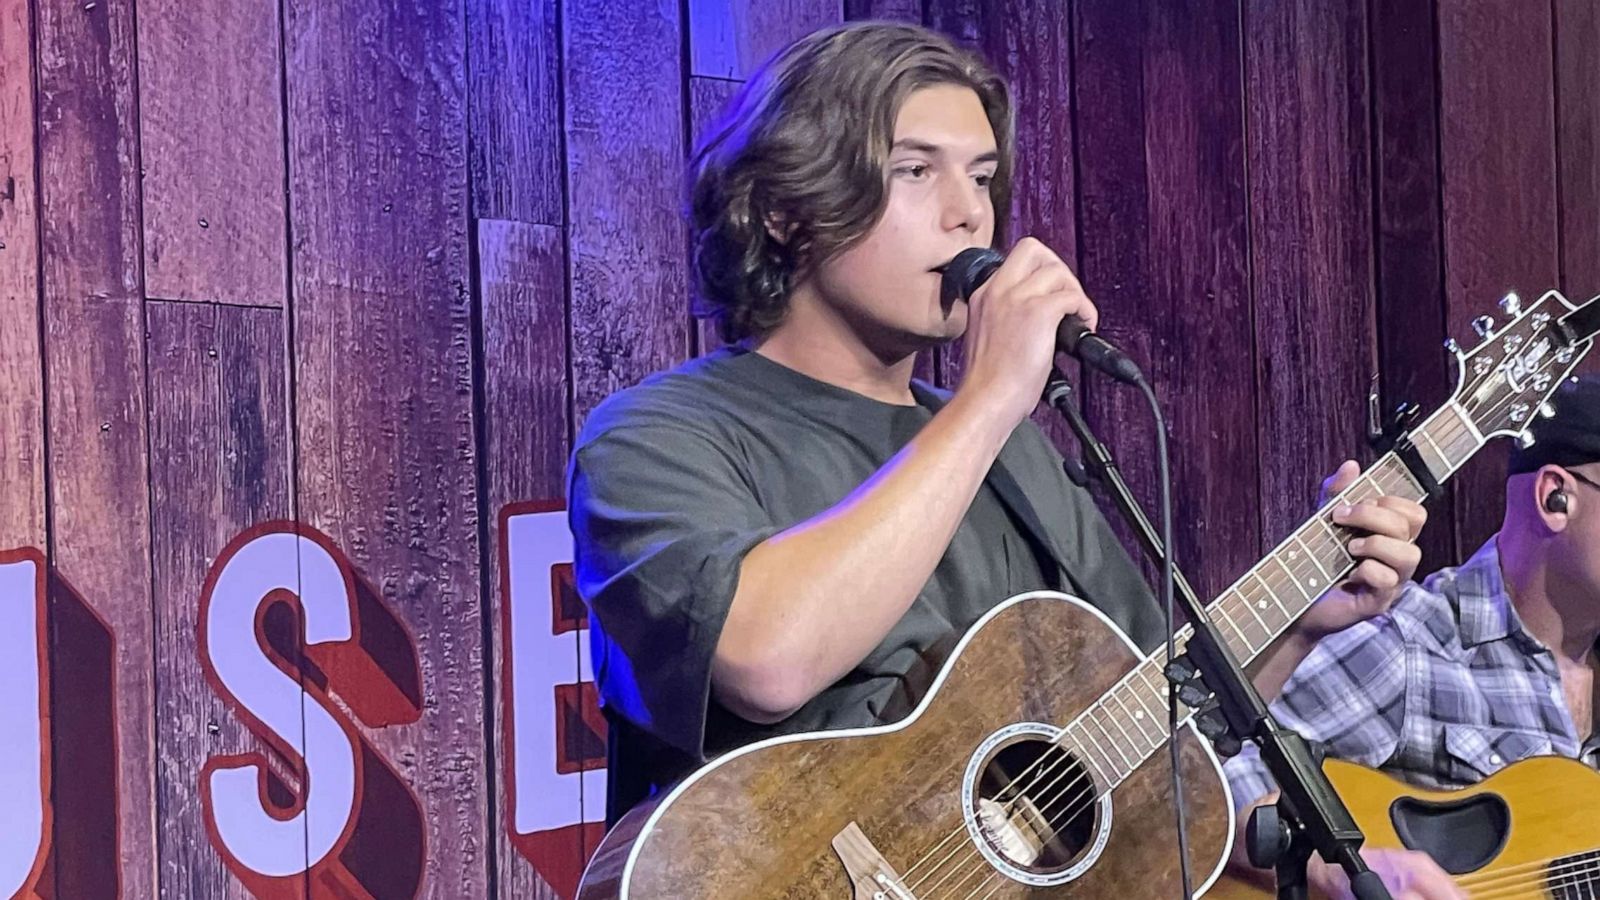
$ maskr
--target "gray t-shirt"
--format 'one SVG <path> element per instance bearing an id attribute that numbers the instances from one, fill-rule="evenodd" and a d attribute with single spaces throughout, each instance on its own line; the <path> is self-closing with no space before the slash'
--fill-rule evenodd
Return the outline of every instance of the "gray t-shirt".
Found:
<path id="1" fill-rule="evenodd" d="M 752 352 L 730 347 L 651 378 L 606 400 L 590 415 L 577 441 L 567 486 L 578 589 L 590 608 L 594 671 L 610 727 L 611 818 L 721 752 L 771 735 L 892 722 L 912 710 L 959 636 L 989 609 L 1013 594 L 1043 588 L 1060 589 L 1096 604 L 1141 647 L 1151 648 L 1162 638 L 1161 616 L 1147 588 L 1087 494 L 1064 477 L 1059 456 L 1030 421 L 1012 434 L 930 580 L 897 625 L 857 668 L 781 723 L 761 727 L 724 710 L 710 694 L 710 662 L 747 552 L 766 539 L 835 505 L 889 461 L 942 406 L 948 395 L 914 382 L 917 406 L 890 405 L 808 377 Z"/>

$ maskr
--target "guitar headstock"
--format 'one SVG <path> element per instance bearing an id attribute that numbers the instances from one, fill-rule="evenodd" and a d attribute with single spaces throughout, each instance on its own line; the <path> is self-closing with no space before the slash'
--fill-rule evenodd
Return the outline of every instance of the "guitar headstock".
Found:
<path id="1" fill-rule="evenodd" d="M 1593 345 L 1599 298 L 1577 308 L 1556 291 L 1551 291 L 1525 310 L 1516 294 L 1509 294 L 1500 303 L 1502 311 L 1511 318 L 1498 330 L 1489 316 L 1480 317 L 1472 322 L 1479 339 L 1477 346 L 1465 351 L 1452 339 L 1445 344 L 1458 360 L 1458 380 L 1453 402 L 1485 440 L 1498 436 L 1511 436 L 1526 444 L 1533 440 L 1528 429 L 1535 417 L 1554 413 L 1547 401 Z"/>

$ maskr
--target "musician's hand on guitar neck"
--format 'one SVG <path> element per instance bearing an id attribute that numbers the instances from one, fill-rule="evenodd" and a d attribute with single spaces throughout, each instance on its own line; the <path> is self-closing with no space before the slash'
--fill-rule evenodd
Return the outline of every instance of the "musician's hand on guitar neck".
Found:
<path id="1" fill-rule="evenodd" d="M 1426 520 L 1426 510 L 1418 503 L 1389 495 L 1334 510 L 1333 521 L 1359 533 L 1347 548 L 1359 562 L 1347 581 L 1321 596 L 1295 628 L 1307 647 L 1322 637 L 1386 612 L 1399 596 L 1405 583 L 1414 576 L 1422 555 L 1415 541 Z M 1323 484 L 1318 506 L 1350 485 L 1360 475 L 1358 463 L 1348 459 Z"/>
<path id="2" fill-rule="evenodd" d="M 1377 873 L 1395 900 L 1467 900 L 1468 896 L 1434 860 L 1425 853 L 1405 850 L 1368 848 L 1362 851 L 1362 856 L 1370 869 Z M 1353 900 L 1348 879 L 1340 866 L 1331 865 L 1315 857 L 1308 866 L 1308 881 L 1324 895 L 1335 900 Z"/>
<path id="3" fill-rule="evenodd" d="M 1422 505 L 1389 495 L 1333 511 L 1334 521 L 1359 533 L 1347 548 L 1359 562 L 1347 581 L 1324 593 L 1294 625 L 1253 666 L 1252 679 L 1258 691 L 1269 702 L 1276 697 L 1294 670 L 1322 637 L 1386 612 L 1400 594 L 1404 584 L 1412 578 L 1420 561 L 1420 551 L 1414 542 L 1427 517 Z M 1318 507 L 1353 483 L 1360 473 L 1358 463 L 1348 460 L 1323 482 Z"/>

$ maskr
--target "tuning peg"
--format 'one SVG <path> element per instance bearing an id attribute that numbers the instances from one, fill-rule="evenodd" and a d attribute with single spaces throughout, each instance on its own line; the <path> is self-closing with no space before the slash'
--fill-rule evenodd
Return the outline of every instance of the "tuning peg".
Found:
<path id="1" fill-rule="evenodd" d="M 1556 413 L 1555 407 L 1550 402 L 1545 402 L 1540 404 L 1538 412 L 1541 417 L 1546 419 L 1554 417 Z"/>
<path id="2" fill-rule="evenodd" d="M 1515 436 L 1515 440 L 1519 448 L 1523 449 L 1527 449 L 1534 445 L 1535 439 L 1531 432 L 1527 431 L 1520 431 Z"/>
<path id="3" fill-rule="evenodd" d="M 1519 295 L 1514 291 L 1505 295 L 1499 302 L 1500 309 L 1506 314 L 1514 317 L 1520 315 L 1521 311 L 1521 300 Z"/>
<path id="4" fill-rule="evenodd" d="M 1482 338 L 1488 338 L 1493 335 L 1494 321 L 1492 317 L 1486 315 L 1474 318 L 1471 323 L 1473 330 Z"/>
<path id="5" fill-rule="evenodd" d="M 1445 339 L 1444 347 L 1449 353 L 1460 356 L 1461 348 L 1458 342 L 1453 337 Z"/>

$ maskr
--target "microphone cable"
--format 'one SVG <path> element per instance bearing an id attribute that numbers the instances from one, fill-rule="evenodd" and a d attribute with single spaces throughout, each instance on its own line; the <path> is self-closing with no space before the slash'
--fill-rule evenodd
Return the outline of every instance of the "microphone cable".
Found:
<path id="1" fill-rule="evenodd" d="M 1165 616 L 1167 662 L 1169 667 L 1176 655 L 1174 593 L 1175 588 L 1172 498 L 1166 422 L 1154 390 L 1142 375 L 1134 383 L 1146 398 L 1155 422 L 1161 522 L 1161 539 L 1165 551 L 1162 555 L 1160 592 Z M 1178 735 L 1178 684 L 1168 678 L 1168 704 L 1169 750 L 1180 869 L 1185 900 L 1194 900 L 1187 832 L 1187 819 Z"/>

